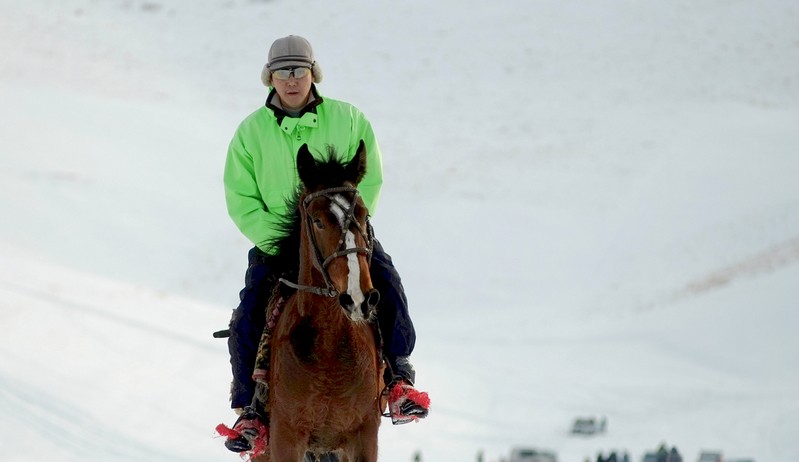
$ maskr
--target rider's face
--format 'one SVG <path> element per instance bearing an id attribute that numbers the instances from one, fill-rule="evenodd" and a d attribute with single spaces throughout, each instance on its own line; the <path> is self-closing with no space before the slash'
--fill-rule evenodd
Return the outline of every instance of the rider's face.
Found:
<path id="1" fill-rule="evenodd" d="M 313 80 L 313 76 L 311 72 L 307 72 L 303 77 L 297 79 L 293 74 L 287 79 L 283 80 L 276 78 L 274 73 L 272 77 L 272 84 L 278 94 L 281 104 L 285 110 L 298 110 L 305 106 L 309 99 L 311 87 Z"/>

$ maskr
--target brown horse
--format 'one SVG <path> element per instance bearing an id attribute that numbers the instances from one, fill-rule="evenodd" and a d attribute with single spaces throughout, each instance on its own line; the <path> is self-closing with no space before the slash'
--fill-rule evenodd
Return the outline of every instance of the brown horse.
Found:
<path id="1" fill-rule="evenodd" d="M 272 335 L 269 388 L 270 430 L 268 454 L 259 460 L 275 462 L 297 462 L 303 460 L 337 460 L 355 462 L 375 462 L 377 458 L 377 437 L 381 414 L 382 362 L 376 343 L 375 311 L 379 295 L 372 285 L 369 269 L 373 235 L 367 221 L 367 210 L 356 188 L 366 172 L 366 151 L 362 141 L 354 158 L 348 162 L 339 159 L 332 148 L 328 149 L 328 159 L 318 162 L 304 145 L 297 154 L 297 168 L 303 188 L 297 202 L 297 221 L 299 241 L 299 263 L 296 283 L 283 279 L 284 283 L 296 289 L 285 301 Z"/>

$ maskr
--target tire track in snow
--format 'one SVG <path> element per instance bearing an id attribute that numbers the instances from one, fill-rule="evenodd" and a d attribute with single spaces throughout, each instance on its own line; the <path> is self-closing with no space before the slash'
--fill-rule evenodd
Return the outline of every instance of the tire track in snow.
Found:
<path id="1" fill-rule="evenodd" d="M 218 353 L 220 349 L 198 339 L 160 326 L 144 322 L 134 318 L 127 317 L 105 310 L 62 298 L 47 291 L 24 286 L 11 282 L 0 280 L 0 289 L 48 303 L 55 307 L 79 311 L 87 314 L 150 333 L 154 333 L 174 341 L 181 342 L 209 352 Z M 207 336 L 211 339 L 211 331 Z"/>
<path id="2" fill-rule="evenodd" d="M 680 301 L 716 291 L 745 278 L 750 278 L 775 271 L 781 268 L 799 263 L 799 237 L 790 240 L 774 246 L 735 263 L 711 272 L 702 277 L 688 281 L 681 289 L 674 291 L 648 303 L 641 305 L 639 311 L 646 311 L 673 304 Z"/>
<path id="3" fill-rule="evenodd" d="M 680 289 L 667 292 L 655 297 L 648 302 L 641 303 L 636 311 L 642 312 L 664 307 L 675 303 L 719 290 L 745 278 L 751 278 L 776 271 L 782 268 L 799 263 L 799 237 L 798 237 L 777 245 L 730 265 L 708 273 L 704 276 L 690 280 Z"/>
<path id="4" fill-rule="evenodd" d="M 765 273 L 772 272 L 780 268 L 799 262 L 799 237 L 775 246 L 737 263 L 713 272 L 704 277 L 690 282 L 676 294 L 677 298 L 693 296 L 719 289 L 743 277 L 750 277 Z"/>
<path id="5" fill-rule="evenodd" d="M 10 430 L 12 436 L 27 429 L 35 433 L 45 448 L 51 448 L 61 455 L 65 452 L 75 455 L 75 460 L 94 460 L 106 458 L 115 461 L 166 460 L 188 460 L 174 454 L 162 452 L 148 447 L 146 443 L 138 441 L 91 417 L 80 408 L 50 393 L 46 389 L 14 379 L 0 372 L 0 411 L 5 415 L 13 415 L 14 428 Z"/>

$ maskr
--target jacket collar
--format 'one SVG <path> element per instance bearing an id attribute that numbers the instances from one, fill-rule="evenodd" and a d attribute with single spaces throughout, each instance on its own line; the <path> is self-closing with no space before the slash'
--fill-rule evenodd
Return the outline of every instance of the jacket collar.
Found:
<path id="1" fill-rule="evenodd" d="M 314 99 L 304 107 L 296 117 L 293 117 L 280 107 L 272 103 L 273 99 L 277 97 L 277 92 L 273 87 L 266 100 L 265 106 L 274 112 L 278 125 L 283 125 L 284 119 L 289 118 L 303 119 L 306 114 L 309 113 L 316 114 L 317 110 L 316 108 L 323 102 L 323 98 L 319 94 L 314 83 L 310 88 Z"/>

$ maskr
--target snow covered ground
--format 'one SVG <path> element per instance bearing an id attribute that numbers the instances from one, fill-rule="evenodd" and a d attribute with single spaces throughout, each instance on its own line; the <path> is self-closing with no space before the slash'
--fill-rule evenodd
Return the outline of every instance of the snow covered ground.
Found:
<path id="1" fill-rule="evenodd" d="M 627 450 L 635 461 L 661 443 L 677 447 L 689 462 L 704 448 L 765 462 L 799 461 L 799 120 L 799 5 L 792 1 L 562 2 L 558 1 L 428 2 L 190 0 L 0 0 L 0 461 L 235 461 L 213 434 L 215 424 L 234 420 L 226 402 L 229 373 L 226 345 L 209 334 L 226 325 L 242 283 L 249 245 L 227 218 L 220 181 L 226 146 L 238 122 L 261 104 L 266 94 L 258 79 L 271 40 L 294 32 L 310 38 L 325 72 L 321 93 L 357 104 L 372 120 L 383 150 L 386 181 L 374 225 L 404 278 L 419 336 L 415 358 L 419 384 L 434 400 L 430 418 L 420 424 L 381 427 L 381 462 L 407 462 L 420 450 L 423 462 L 473 460 L 483 450 L 486 462 L 506 457 L 513 445 L 555 449 L 561 462 L 594 460 L 599 451 Z M 577 416 L 607 416 L 610 428 L 602 437 L 572 437 L 569 424 Z"/>

